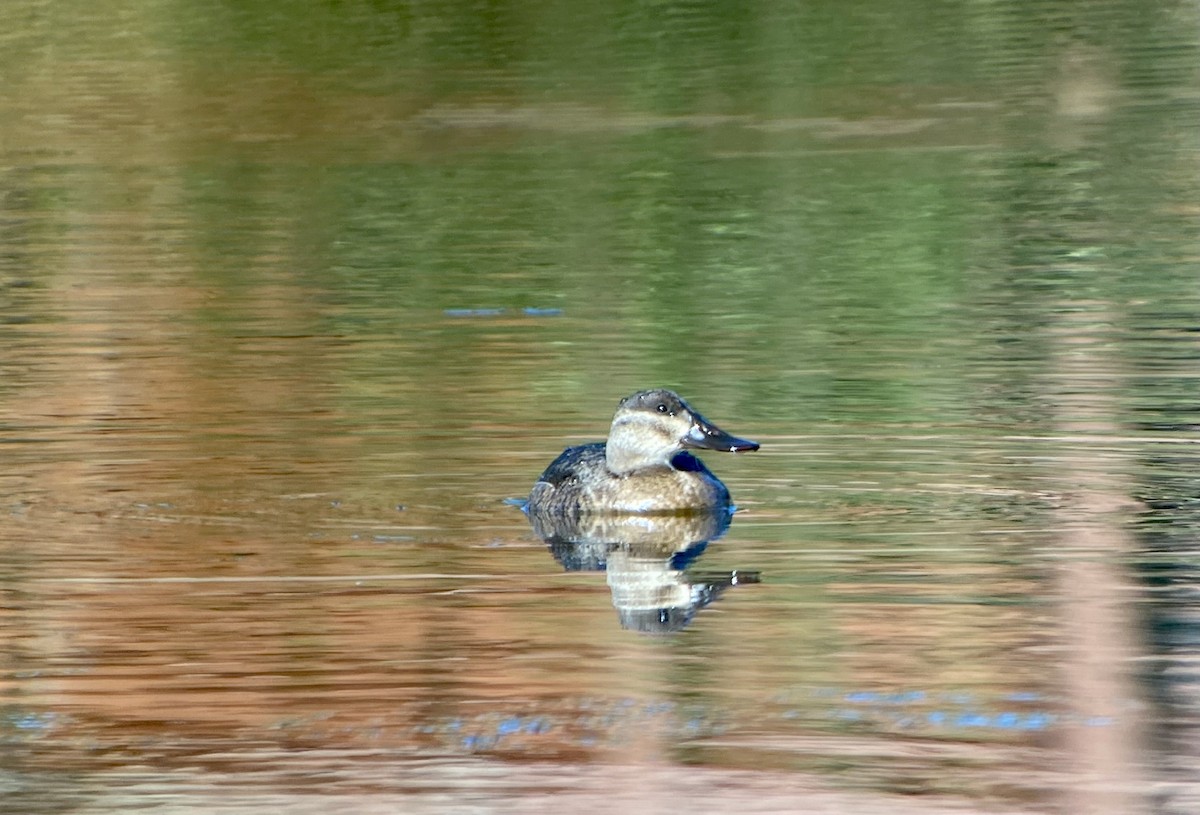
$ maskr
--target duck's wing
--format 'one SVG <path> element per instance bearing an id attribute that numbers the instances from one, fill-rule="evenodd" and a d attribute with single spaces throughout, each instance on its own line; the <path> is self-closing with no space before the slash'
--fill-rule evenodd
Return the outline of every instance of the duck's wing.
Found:
<path id="1" fill-rule="evenodd" d="M 555 459 L 539 477 L 531 490 L 526 509 L 531 516 L 553 516 L 565 513 L 572 515 L 578 512 L 584 483 L 591 483 L 592 479 L 599 477 L 608 477 L 605 456 L 605 443 L 598 442 L 568 448 Z"/>
<path id="2" fill-rule="evenodd" d="M 554 487 L 569 481 L 585 478 L 597 467 L 605 468 L 605 442 L 596 442 L 568 448 L 555 459 L 538 478 L 538 484 L 547 484 Z"/>

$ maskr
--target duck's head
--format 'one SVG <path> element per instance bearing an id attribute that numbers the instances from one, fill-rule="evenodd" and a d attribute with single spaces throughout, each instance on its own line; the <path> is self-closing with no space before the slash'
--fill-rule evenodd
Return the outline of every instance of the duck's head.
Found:
<path id="1" fill-rule="evenodd" d="M 736 452 L 758 450 L 758 443 L 730 435 L 713 424 L 692 408 L 677 394 L 666 388 L 638 392 L 621 400 L 616 411 L 606 446 L 607 465 L 614 473 L 623 474 L 646 468 L 669 466 L 673 457 L 684 449 L 691 448 Z"/>

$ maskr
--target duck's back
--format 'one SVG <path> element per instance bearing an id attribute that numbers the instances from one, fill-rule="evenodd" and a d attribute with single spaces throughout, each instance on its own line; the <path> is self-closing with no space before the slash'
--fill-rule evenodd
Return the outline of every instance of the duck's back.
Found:
<path id="1" fill-rule="evenodd" d="M 607 468 L 604 442 L 596 442 L 567 448 L 541 474 L 530 493 L 528 508 L 531 513 L 547 515 L 576 514 L 583 499 L 586 484 L 592 484 L 615 477 Z"/>

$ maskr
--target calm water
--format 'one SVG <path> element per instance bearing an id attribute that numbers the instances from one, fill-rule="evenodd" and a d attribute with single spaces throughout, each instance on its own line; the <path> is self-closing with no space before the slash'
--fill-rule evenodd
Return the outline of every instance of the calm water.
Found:
<path id="1" fill-rule="evenodd" d="M 81 9 L 10 0 L 0 14 L 0 811 L 19 813 L 213 812 L 477 813 L 731 811 L 754 813 L 1182 813 L 1200 811 L 1200 478 L 1200 58 L 1194 3 L 1098 3 L 745 6 L 341 3 L 282 10 L 274 3 L 101 3 Z M 731 523 L 633 520 L 583 529 L 535 530 L 514 504 L 564 445 L 603 437 L 618 398 L 652 385 L 674 387 L 723 428 L 763 443 L 754 455 L 706 455 L 740 506 Z"/>

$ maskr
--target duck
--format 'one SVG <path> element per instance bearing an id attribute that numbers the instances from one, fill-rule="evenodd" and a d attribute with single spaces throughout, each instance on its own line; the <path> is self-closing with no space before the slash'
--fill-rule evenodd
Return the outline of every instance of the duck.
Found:
<path id="1" fill-rule="evenodd" d="M 607 440 L 567 448 L 546 468 L 532 488 L 525 509 L 532 518 L 579 517 L 594 514 L 672 514 L 733 511 L 729 490 L 689 449 L 701 449 L 735 453 L 759 450 L 759 443 L 731 435 L 708 420 L 671 389 L 659 388 L 636 392 L 618 402 Z"/>

